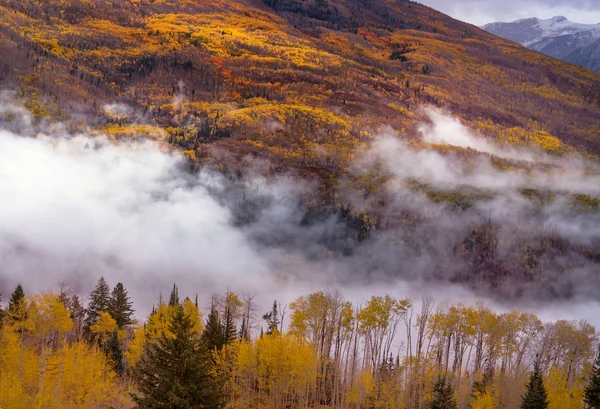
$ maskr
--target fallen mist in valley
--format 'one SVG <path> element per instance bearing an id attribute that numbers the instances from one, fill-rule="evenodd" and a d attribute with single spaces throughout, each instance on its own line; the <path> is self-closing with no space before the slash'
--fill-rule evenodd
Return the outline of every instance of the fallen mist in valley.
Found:
<path id="1" fill-rule="evenodd" d="M 248 157 L 243 158 L 244 174 L 223 171 L 216 163 L 228 161 L 226 152 L 215 152 L 205 167 L 191 171 L 186 157 L 160 143 L 146 140 L 115 142 L 99 134 L 72 133 L 60 124 L 38 123 L 5 92 L 0 110 L 0 166 L 2 202 L 0 216 L 1 293 L 7 294 L 19 280 L 32 291 L 43 291 L 65 281 L 74 292 L 88 292 L 98 276 L 126 282 L 145 312 L 156 302 L 156 294 L 169 288 L 173 282 L 206 295 L 227 288 L 251 293 L 278 294 L 278 299 L 290 299 L 305 291 L 325 288 L 340 289 L 359 295 L 362 290 L 425 294 L 452 287 L 450 299 L 488 298 L 500 304 L 508 300 L 528 306 L 558 302 L 575 306 L 597 301 L 596 276 L 600 263 L 600 165 L 575 154 L 551 155 L 527 146 L 499 145 L 467 128 L 446 112 L 424 107 L 430 120 L 419 128 L 418 138 L 406 138 L 391 131 L 379 133 L 370 144 L 358 152 L 325 201 L 319 183 L 290 174 L 270 175 L 268 163 Z"/>

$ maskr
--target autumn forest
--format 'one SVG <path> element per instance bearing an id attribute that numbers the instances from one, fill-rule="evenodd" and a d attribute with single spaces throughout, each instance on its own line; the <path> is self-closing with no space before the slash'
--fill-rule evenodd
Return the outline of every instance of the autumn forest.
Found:
<path id="1" fill-rule="evenodd" d="M 600 296 L 600 73 L 546 57 L 410 0 L 0 0 L 0 409 L 58 408 L 403 409 L 600 409 L 600 359 L 594 317 Z"/>
<path id="2" fill-rule="evenodd" d="M 62 287 L 60 291 L 28 296 L 20 284 L 14 291 L 3 314 L 0 336 L 0 406 L 7 408 L 45 407 L 128 408 L 136 404 L 143 408 L 318 408 L 512 408 L 540 406 L 521 406 L 526 397 L 540 392 L 530 386 L 539 375 L 549 408 L 583 408 L 583 401 L 598 402 L 599 361 L 594 364 L 597 340 L 596 328 L 584 322 L 568 321 L 542 322 L 535 314 L 512 311 L 498 314 L 481 302 L 473 305 L 439 303 L 429 296 L 419 300 L 375 295 L 359 306 L 345 299 L 342 293 L 317 292 L 301 296 L 287 306 L 274 301 L 271 311 L 258 311 L 255 296 L 230 292 L 213 296 L 210 300 L 183 297 L 175 284 L 167 299 L 159 299 L 148 318 L 137 321 L 128 291 L 118 282 L 112 290 L 102 277 L 96 284 L 85 309 L 80 298 Z M 201 314 L 198 305 L 210 304 L 209 314 Z"/>

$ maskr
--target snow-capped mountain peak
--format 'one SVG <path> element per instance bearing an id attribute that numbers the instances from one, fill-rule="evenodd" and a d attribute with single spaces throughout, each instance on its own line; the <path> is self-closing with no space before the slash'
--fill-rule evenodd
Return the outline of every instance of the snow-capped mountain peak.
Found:
<path id="1" fill-rule="evenodd" d="M 489 23 L 481 28 L 493 34 L 512 40 L 532 49 L 556 58 L 564 60 L 595 69 L 600 69 L 600 61 L 582 61 L 583 55 L 588 59 L 598 55 L 596 49 L 600 50 L 600 24 L 584 24 L 572 22 L 563 16 L 556 16 L 549 19 L 529 18 L 517 20 L 509 23 L 503 22 Z"/>

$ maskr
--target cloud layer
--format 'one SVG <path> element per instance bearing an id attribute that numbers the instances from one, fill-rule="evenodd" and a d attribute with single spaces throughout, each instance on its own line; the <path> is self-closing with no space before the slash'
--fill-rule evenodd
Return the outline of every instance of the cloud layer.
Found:
<path id="1" fill-rule="evenodd" d="M 536 151 L 499 146 L 473 133 L 447 114 L 429 109 L 430 122 L 420 128 L 423 143 L 468 148 L 466 157 L 407 144 L 392 132 L 380 136 L 360 154 L 340 183 L 339 200 L 346 213 L 333 209 L 311 210 L 304 201 L 318 189 L 315 183 L 287 176 L 271 177 L 249 162 L 248 173 L 239 179 L 228 179 L 207 169 L 193 174 L 186 170 L 183 157 L 149 142 L 115 143 L 98 136 L 69 135 L 59 126 L 45 126 L 48 136 L 35 127 L 27 112 L 5 101 L 0 107 L 0 171 L 0 290 L 5 296 L 20 280 L 30 293 L 57 287 L 59 281 L 66 281 L 72 290 L 86 295 L 102 274 L 109 283 L 124 282 L 142 314 L 147 313 L 160 291 L 166 292 L 177 281 L 184 297 L 199 293 L 203 299 L 228 288 L 240 292 L 259 293 L 266 302 L 276 299 L 286 302 L 305 292 L 326 289 L 342 289 L 352 299 L 359 301 L 376 292 L 418 298 L 427 292 L 462 301 L 486 296 L 490 277 L 468 276 L 474 271 L 520 271 L 524 246 L 536 247 L 544 235 L 568 247 L 535 254 L 547 279 L 542 285 L 526 277 L 495 278 L 494 294 L 520 298 L 520 302 L 564 297 L 582 300 L 572 314 L 584 314 L 597 292 L 597 266 L 579 251 L 600 244 L 599 213 L 574 211 L 568 199 L 574 192 L 600 196 L 600 175 L 595 165 L 576 157 L 555 158 Z M 494 253 L 485 257 L 496 264 L 478 265 L 478 235 L 494 225 Z M 541 204 L 523 197 L 522 188 L 554 191 L 555 200 Z M 457 195 L 476 198 L 466 206 L 431 199 L 433 194 Z M 531 167 L 500 170 L 492 164 L 493 157 L 521 163 L 531 161 Z M 366 225 L 364 214 L 377 220 Z M 474 295 L 468 286 L 478 289 Z"/>
<path id="2" fill-rule="evenodd" d="M 504 21 L 513 21 L 518 19 L 531 17 L 546 18 L 562 15 L 575 22 L 592 24 L 600 22 L 600 8 L 597 1 L 593 0 L 512 0 L 501 2 L 490 0 L 424 0 L 420 2 L 458 19 L 480 26 L 491 22 Z"/>

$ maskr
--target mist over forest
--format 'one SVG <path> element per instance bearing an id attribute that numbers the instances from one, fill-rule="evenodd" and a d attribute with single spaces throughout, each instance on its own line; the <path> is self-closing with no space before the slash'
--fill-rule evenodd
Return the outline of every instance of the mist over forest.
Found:
<path id="1" fill-rule="evenodd" d="M 228 288 L 241 292 L 272 295 L 283 301 L 315 288 L 343 289 L 359 299 L 370 292 L 395 292 L 413 296 L 442 292 L 449 300 L 487 299 L 501 306 L 518 304 L 541 311 L 556 302 L 576 306 L 577 314 L 592 318 L 584 306 L 598 301 L 596 274 L 600 258 L 600 165 L 575 153 L 558 156 L 541 151 L 497 144 L 466 127 L 449 112 L 423 107 L 429 119 L 419 127 L 416 143 L 390 130 L 377 135 L 372 143 L 357 153 L 330 203 L 319 203 L 319 183 L 288 172 L 270 176 L 267 162 L 246 157 L 246 173 L 230 174 L 209 165 L 193 170 L 185 156 L 151 140 L 116 142 L 99 133 L 72 133 L 59 123 L 39 123 L 8 93 L 4 93 L 0 113 L 0 193 L 3 199 L 0 214 L 1 294 L 8 294 L 18 281 L 34 293 L 65 283 L 71 291 L 86 295 L 100 275 L 110 282 L 125 281 L 143 313 L 157 303 L 157 294 L 168 291 L 173 282 L 205 297 Z"/>
<path id="2" fill-rule="evenodd" d="M 600 291 L 600 73 L 551 58 L 410 0 L 0 0 L 0 409 L 192 409 L 600 409 Z"/>

